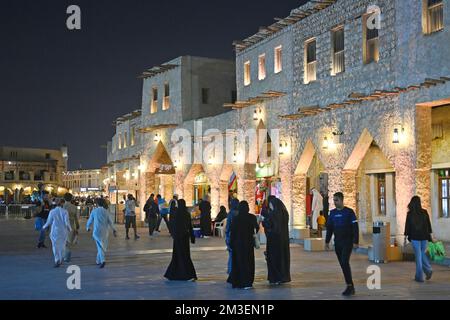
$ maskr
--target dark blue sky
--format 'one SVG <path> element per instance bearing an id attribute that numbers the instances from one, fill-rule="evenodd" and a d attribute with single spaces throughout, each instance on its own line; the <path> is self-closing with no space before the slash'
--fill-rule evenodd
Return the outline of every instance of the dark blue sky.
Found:
<path id="1" fill-rule="evenodd" d="M 27 147 L 58 148 L 65 142 L 69 147 L 69 165 L 71 169 L 101 167 L 106 161 L 106 150 L 101 148 L 111 138 L 114 131 L 111 122 L 119 116 L 140 108 L 142 84 L 137 78 L 141 71 L 182 55 L 195 55 L 231 59 L 235 58 L 231 41 L 242 39 L 256 32 L 260 26 L 265 26 L 274 22 L 273 17 L 286 17 L 291 10 L 305 2 L 300 0 L 230 0 L 224 1 L 202 0 L 174 0 L 170 1 L 148 0 L 53 0 L 1 0 L 0 5 L 0 106 L 1 110 L 0 145 Z M 80 5 L 82 12 L 82 31 L 69 31 L 66 27 L 66 8 L 72 4 Z"/>

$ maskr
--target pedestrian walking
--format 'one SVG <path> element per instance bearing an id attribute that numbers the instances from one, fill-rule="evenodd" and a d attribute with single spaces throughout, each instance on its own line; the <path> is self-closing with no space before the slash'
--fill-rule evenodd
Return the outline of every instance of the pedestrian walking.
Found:
<path id="1" fill-rule="evenodd" d="M 136 217 L 136 209 L 137 203 L 135 198 L 130 194 L 128 194 L 127 200 L 125 203 L 125 221 L 126 235 L 126 239 L 129 240 L 129 228 L 132 227 L 134 231 L 134 239 L 136 240 L 140 238 L 137 232 Z M 107 202 L 103 199 L 102 203 L 106 203 Z"/>
<path id="2" fill-rule="evenodd" d="M 156 228 L 156 232 L 160 233 L 160 226 L 163 219 L 165 223 L 169 232 L 170 233 L 171 233 L 170 226 L 169 218 L 168 217 L 169 213 L 169 209 L 166 205 L 166 201 L 165 200 L 161 195 L 157 195 L 159 214 L 158 220 Z"/>
<path id="3" fill-rule="evenodd" d="M 238 211 L 238 215 L 234 217 L 231 226 L 230 244 L 232 252 L 232 258 L 231 283 L 233 288 L 238 288 L 247 290 L 253 287 L 255 272 L 255 257 L 254 253 L 255 241 L 254 235 L 259 231 L 259 226 L 257 222 L 256 216 L 250 213 L 248 202 L 244 201 L 239 203 Z"/>
<path id="4" fill-rule="evenodd" d="M 86 226 L 87 231 L 90 232 L 91 227 L 93 224 L 93 233 L 92 235 L 97 247 L 97 253 L 96 262 L 101 268 L 105 268 L 106 261 L 105 256 L 107 251 L 109 240 L 109 229 L 113 230 L 114 237 L 118 236 L 112 220 L 107 209 L 107 202 L 103 199 L 98 200 L 98 207 L 92 211 Z"/>
<path id="5" fill-rule="evenodd" d="M 209 238 L 211 235 L 212 220 L 211 217 L 211 204 L 209 198 L 209 196 L 205 196 L 202 201 L 199 205 L 199 209 L 201 213 L 200 218 L 200 226 L 202 234 L 205 238 Z"/>
<path id="6" fill-rule="evenodd" d="M 150 237 L 153 237 L 154 231 L 155 231 L 158 220 L 159 210 L 158 206 L 155 202 L 155 198 L 154 194 L 151 194 L 144 207 L 144 211 L 146 215 L 146 220 L 148 224 L 149 232 Z"/>
<path id="7" fill-rule="evenodd" d="M 405 235 L 408 241 L 412 243 L 415 255 L 416 268 L 415 281 L 420 283 L 424 282 L 424 273 L 427 281 L 431 279 L 433 272 L 429 259 L 426 253 L 428 246 L 428 242 L 434 242 L 432 234 L 432 228 L 430 218 L 428 212 L 422 208 L 420 197 L 414 196 L 411 200 L 408 206 L 408 210 L 405 228 Z"/>
<path id="8" fill-rule="evenodd" d="M 287 283 L 291 281 L 290 270 L 290 254 L 289 231 L 289 214 L 283 202 L 279 199 L 273 196 L 269 196 L 269 210 L 267 215 L 263 220 L 263 224 L 266 235 L 267 241 L 266 257 L 268 270 L 268 279 L 269 283 L 278 285 L 283 283 Z"/>
<path id="9" fill-rule="evenodd" d="M 344 275 L 347 288 L 342 294 L 345 296 L 350 296 L 355 294 L 355 290 L 351 270 L 350 261 L 352 250 L 357 248 L 359 243 L 359 230 L 358 221 L 355 212 L 351 209 L 344 206 L 344 197 L 343 193 L 339 192 L 334 195 L 333 200 L 336 208 L 331 211 L 327 225 L 326 248 L 328 251 L 330 247 L 329 245 L 333 234 L 334 235 L 335 251 Z"/>
<path id="10" fill-rule="evenodd" d="M 51 205 L 49 199 L 48 193 L 44 193 L 46 194 L 43 194 L 42 200 L 37 199 L 36 203 L 38 212 L 36 216 L 35 225 L 35 229 L 40 232 L 39 233 L 38 243 L 37 248 L 48 248 L 45 244 L 46 235 L 46 231 L 43 227 L 46 223 L 51 209 Z"/>
<path id="11" fill-rule="evenodd" d="M 78 214 L 78 210 L 76 206 L 72 203 L 73 195 L 69 193 L 65 193 L 64 198 L 65 202 L 63 208 L 68 212 L 70 225 L 71 227 L 71 231 L 68 236 L 65 249 L 64 262 L 71 262 L 71 255 L 73 246 L 75 245 L 77 240 L 79 228 L 80 228 Z"/>
<path id="12" fill-rule="evenodd" d="M 68 212 L 63 208 L 65 202 L 62 198 L 58 204 L 56 208 L 52 209 L 50 212 L 46 223 L 43 227 L 44 230 L 51 227 L 50 237 L 52 244 L 53 253 L 54 255 L 55 267 L 59 267 L 63 263 L 64 253 L 65 248 L 67 239 L 69 234 L 72 230 L 70 225 L 69 216 Z"/>
<path id="13" fill-rule="evenodd" d="M 232 258 L 231 239 L 231 227 L 233 219 L 238 215 L 239 200 L 237 198 L 233 198 L 230 203 L 230 210 L 227 216 L 226 226 L 225 231 L 225 240 L 229 257 L 228 260 L 228 266 L 227 270 L 228 278 L 226 282 L 231 283 Z"/>
<path id="14" fill-rule="evenodd" d="M 173 281 L 193 281 L 197 280 L 197 276 L 190 254 L 190 242 L 195 245 L 195 238 L 192 225 L 191 216 L 187 209 L 185 200 L 181 198 L 178 202 L 178 208 L 172 220 L 173 222 L 173 231 L 172 235 L 173 239 L 173 249 L 172 258 L 164 277 Z"/>

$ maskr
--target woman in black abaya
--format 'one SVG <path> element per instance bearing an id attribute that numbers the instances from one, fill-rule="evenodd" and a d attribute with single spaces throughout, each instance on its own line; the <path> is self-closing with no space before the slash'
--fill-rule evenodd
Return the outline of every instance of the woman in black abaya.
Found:
<path id="1" fill-rule="evenodd" d="M 255 215 L 249 213 L 249 206 L 246 201 L 242 201 L 239 205 L 238 210 L 238 215 L 234 217 L 231 226 L 231 230 L 230 245 L 233 253 L 232 256 L 232 266 L 230 278 L 233 288 L 250 289 L 253 285 L 255 273 L 254 238 L 254 234 L 259 231 L 259 226 Z"/>
<path id="2" fill-rule="evenodd" d="M 173 245 L 173 253 L 171 262 L 164 276 L 169 280 L 180 281 L 193 281 L 197 280 L 196 272 L 190 256 L 190 240 L 194 245 L 195 241 L 191 219 L 191 216 L 187 209 L 185 200 L 181 199 L 178 202 L 178 208 L 175 215 L 173 225 L 173 231 L 172 236 L 174 240 Z"/>
<path id="3" fill-rule="evenodd" d="M 268 269 L 268 279 L 271 284 L 277 284 L 286 283 L 291 281 L 290 270 L 290 259 L 289 236 L 289 215 L 285 206 L 281 200 L 273 196 L 269 196 L 269 210 L 263 222 L 265 230 L 267 241 L 266 257 Z"/>

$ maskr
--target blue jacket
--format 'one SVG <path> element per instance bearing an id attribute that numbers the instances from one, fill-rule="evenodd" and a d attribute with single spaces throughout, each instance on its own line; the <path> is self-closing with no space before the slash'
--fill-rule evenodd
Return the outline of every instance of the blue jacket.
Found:
<path id="1" fill-rule="evenodd" d="M 335 209 L 331 211 L 327 224 L 326 243 L 330 243 L 333 233 L 335 237 L 335 244 L 340 245 L 350 245 L 359 243 L 359 231 L 358 220 L 354 211 L 350 208 L 344 207 L 343 211 Z"/>

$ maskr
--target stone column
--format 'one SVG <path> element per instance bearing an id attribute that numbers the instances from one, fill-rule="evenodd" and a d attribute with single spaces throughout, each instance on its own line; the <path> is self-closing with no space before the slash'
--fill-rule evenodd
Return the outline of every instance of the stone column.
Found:
<path id="1" fill-rule="evenodd" d="M 220 205 L 223 206 L 229 211 L 228 200 L 229 193 L 228 190 L 228 182 L 224 181 L 220 181 L 219 188 L 219 195 Z"/>
<path id="2" fill-rule="evenodd" d="M 415 126 L 416 144 L 416 194 L 421 197 L 423 208 L 431 212 L 431 198 L 430 194 L 431 182 L 431 178 L 430 174 L 432 166 L 432 151 L 431 147 L 432 143 L 432 107 L 416 107 L 416 122 Z"/>
<path id="3" fill-rule="evenodd" d="M 343 181 L 342 191 L 344 195 L 344 202 L 345 206 L 346 206 L 355 210 L 355 211 L 358 216 L 357 203 L 357 186 L 356 179 L 357 171 L 353 170 L 343 170 L 342 173 L 342 183 Z"/>
<path id="4" fill-rule="evenodd" d="M 292 182 L 292 205 L 293 225 L 295 228 L 306 227 L 306 175 L 294 175 Z"/>

